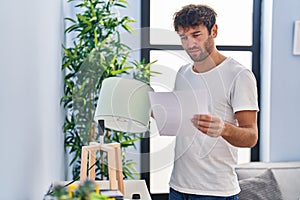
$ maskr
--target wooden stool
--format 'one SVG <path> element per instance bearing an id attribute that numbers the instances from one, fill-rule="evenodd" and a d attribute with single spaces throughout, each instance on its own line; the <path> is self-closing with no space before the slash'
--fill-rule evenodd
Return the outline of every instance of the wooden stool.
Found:
<path id="1" fill-rule="evenodd" d="M 90 168 L 93 164 L 94 166 L 90 169 L 89 170 L 89 180 L 95 180 L 95 172 L 96 166 L 94 165 L 96 161 L 96 154 L 97 150 L 104 151 L 102 152 L 107 152 L 108 165 L 109 185 L 110 189 L 113 190 L 119 190 L 123 195 L 124 193 L 124 186 L 122 170 L 122 157 L 121 153 L 120 144 L 118 143 L 112 143 L 102 144 L 96 143 L 92 143 L 88 146 L 82 146 L 81 162 L 80 177 L 80 181 L 84 181 L 87 180 L 87 163 L 89 159 L 89 166 Z"/>

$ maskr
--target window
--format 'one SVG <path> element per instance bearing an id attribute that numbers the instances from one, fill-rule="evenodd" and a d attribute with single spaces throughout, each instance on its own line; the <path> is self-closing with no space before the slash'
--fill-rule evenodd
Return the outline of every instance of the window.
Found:
<path id="1" fill-rule="evenodd" d="M 155 91 L 172 91 L 177 70 L 183 65 L 191 61 L 185 53 L 181 46 L 180 40 L 173 28 L 173 14 L 183 6 L 191 3 L 200 4 L 206 4 L 214 8 L 218 15 L 217 20 L 219 27 L 219 32 L 216 41 L 217 47 L 224 55 L 232 57 L 253 71 L 257 80 L 259 89 L 260 76 L 259 69 L 260 60 L 259 56 L 260 52 L 260 0 L 230 0 L 226 1 L 210 0 L 183 0 L 179 1 L 165 0 L 163 4 L 168 6 L 161 6 L 162 1 L 156 0 L 142 0 L 142 57 L 150 61 L 158 60 L 151 66 L 152 70 L 161 72 L 163 74 L 151 78 L 151 84 Z M 163 137 L 158 135 L 154 121 L 152 121 L 150 131 L 148 137 L 143 138 L 141 146 L 142 150 L 142 178 L 146 180 L 148 186 L 153 199 L 166 199 L 168 191 L 168 182 L 170 177 L 173 164 L 173 156 L 174 138 L 165 136 Z M 258 146 L 252 149 L 241 149 L 239 152 L 239 163 L 259 160 L 258 153 Z"/>

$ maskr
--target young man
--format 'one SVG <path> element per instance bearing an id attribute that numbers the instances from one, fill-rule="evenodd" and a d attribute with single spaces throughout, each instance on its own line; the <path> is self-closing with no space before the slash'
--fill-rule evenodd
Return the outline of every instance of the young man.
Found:
<path id="1" fill-rule="evenodd" d="M 188 200 L 209 199 L 238 199 L 238 194 L 240 190 L 234 167 L 237 163 L 237 147 L 253 147 L 257 142 L 258 137 L 257 122 L 257 114 L 258 110 L 256 81 L 252 72 L 230 57 L 226 57 L 217 50 L 214 41 L 218 33 L 218 27 L 216 23 L 216 12 L 210 7 L 203 5 L 187 5 L 174 14 L 174 27 L 180 37 L 183 47 L 194 63 L 181 67 L 177 74 L 174 90 L 194 90 L 205 89 L 209 95 L 209 114 L 197 113 L 191 118 L 191 122 L 200 132 L 194 137 L 177 137 L 176 140 L 174 166 L 170 182 L 170 192 L 169 199 L 173 200 L 190 199 Z"/>

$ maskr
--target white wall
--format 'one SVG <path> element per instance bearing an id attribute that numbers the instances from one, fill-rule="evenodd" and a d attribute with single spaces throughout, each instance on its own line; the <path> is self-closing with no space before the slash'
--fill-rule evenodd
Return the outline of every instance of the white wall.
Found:
<path id="1" fill-rule="evenodd" d="M 65 166 L 64 162 L 62 124 L 63 119 L 62 111 L 59 102 L 62 92 L 62 75 L 60 70 L 61 62 L 61 46 L 63 35 L 62 18 L 62 0 L 32 0 L 26 1 L 18 0 L 1 2 L 0 13 L 0 71 L 0 97 L 0 132 L 1 136 L 0 155 L 1 160 L 0 173 L 1 181 L 0 186 L 1 190 L 0 199 L 15 200 L 38 200 L 42 199 L 51 182 L 64 179 Z"/>
<path id="2" fill-rule="evenodd" d="M 261 156 L 263 161 L 300 161 L 300 119 L 299 115 L 300 111 L 300 89 L 300 55 L 296 56 L 292 54 L 293 46 L 294 20 L 300 20 L 300 1 L 294 0 L 287 1 L 277 0 L 265 0 L 263 4 L 263 23 L 262 54 L 261 58 L 262 62 L 262 81 L 263 85 L 262 92 L 262 107 Z"/>

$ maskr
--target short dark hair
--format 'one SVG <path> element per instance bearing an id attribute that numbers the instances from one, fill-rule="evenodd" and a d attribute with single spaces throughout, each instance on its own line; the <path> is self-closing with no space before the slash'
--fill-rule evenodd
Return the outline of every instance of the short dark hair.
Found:
<path id="1" fill-rule="evenodd" d="M 178 31 L 178 27 L 181 27 L 185 29 L 191 27 L 195 27 L 201 25 L 207 26 L 206 27 L 208 31 L 210 35 L 211 34 L 211 30 L 213 26 L 216 22 L 217 13 L 210 7 L 206 5 L 199 5 L 191 4 L 185 6 L 179 11 L 174 14 L 174 25 L 175 31 Z"/>

